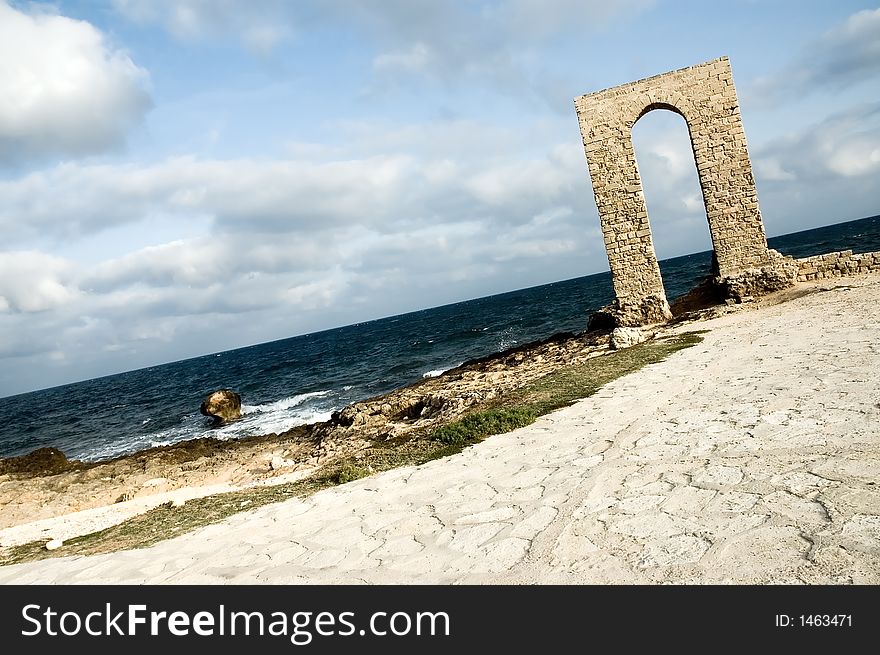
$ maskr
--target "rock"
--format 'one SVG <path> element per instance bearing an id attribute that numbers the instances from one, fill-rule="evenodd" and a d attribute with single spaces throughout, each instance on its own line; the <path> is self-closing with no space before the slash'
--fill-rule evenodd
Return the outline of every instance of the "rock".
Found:
<path id="1" fill-rule="evenodd" d="M 241 398 L 239 394 L 227 389 L 212 392 L 201 404 L 200 412 L 204 415 L 212 418 L 215 426 L 222 425 L 235 420 L 241 417 Z"/>
<path id="2" fill-rule="evenodd" d="M 674 317 L 678 317 L 693 312 L 698 312 L 714 306 L 720 305 L 724 300 L 722 289 L 716 283 L 713 277 L 707 276 L 685 294 L 670 302 L 670 309 Z"/>
<path id="3" fill-rule="evenodd" d="M 633 346 L 643 342 L 654 336 L 654 333 L 635 327 L 618 327 L 613 330 L 609 344 L 612 349 L 621 349 Z"/>
<path id="4" fill-rule="evenodd" d="M 354 403 L 332 413 L 330 420 L 310 427 L 306 437 L 316 445 L 315 462 L 319 464 L 329 457 L 369 447 L 373 441 L 385 441 L 421 432 L 433 424 L 453 420 L 473 407 L 500 397 L 506 392 L 569 364 L 580 363 L 596 354 L 607 352 L 608 337 L 605 333 L 585 334 L 560 333 L 541 341 L 517 346 L 503 352 L 465 362 L 456 368 L 456 374 L 422 379 L 412 385 L 379 396 Z M 272 453 L 266 453 L 265 460 L 268 468 Z"/>
<path id="5" fill-rule="evenodd" d="M 79 462 L 70 462 L 63 452 L 55 448 L 45 447 L 37 449 L 26 455 L 0 459 L 0 474 L 21 474 L 31 476 L 46 476 L 58 474 L 80 466 Z"/>
<path id="6" fill-rule="evenodd" d="M 719 288 L 723 298 L 733 299 L 735 303 L 747 302 L 765 294 L 794 286 L 797 281 L 799 264 L 793 258 L 782 255 L 773 249 L 769 251 L 771 263 L 761 268 L 744 270 L 735 275 L 724 278 L 716 278 L 715 283 Z"/>
<path id="7" fill-rule="evenodd" d="M 297 463 L 295 461 L 284 458 L 278 455 L 274 455 L 271 459 L 269 464 L 270 470 L 278 470 L 284 468 L 290 467 L 295 465 Z"/>
<path id="8" fill-rule="evenodd" d="M 52 539 L 45 544 L 45 549 L 49 551 L 53 551 L 58 549 L 63 546 L 63 540 L 59 539 Z"/>
<path id="9" fill-rule="evenodd" d="M 588 317 L 587 332 L 600 331 L 605 332 L 613 330 L 616 325 L 613 305 L 608 305 L 594 312 Z"/>

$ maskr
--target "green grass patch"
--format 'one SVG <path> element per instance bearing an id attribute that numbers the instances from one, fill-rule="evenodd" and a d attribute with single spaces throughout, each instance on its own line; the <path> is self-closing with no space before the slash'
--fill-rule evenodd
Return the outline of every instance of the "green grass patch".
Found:
<path id="1" fill-rule="evenodd" d="M 507 432 L 528 425 L 534 421 L 537 415 L 530 407 L 522 406 L 510 408 L 501 407 L 473 413 L 460 420 L 438 428 L 432 435 L 435 440 L 451 445 L 463 444 L 484 438 L 491 435 Z"/>
<path id="2" fill-rule="evenodd" d="M 704 330 L 657 340 L 594 358 L 583 364 L 562 368 L 504 396 L 491 407 L 477 411 L 437 429 L 431 434 L 431 438 L 442 443 L 469 445 L 492 435 L 504 433 L 530 424 L 538 417 L 590 396 L 607 383 L 650 364 L 659 362 L 678 350 L 700 343 Z"/>
<path id="3" fill-rule="evenodd" d="M 373 468 L 366 468 L 350 463 L 346 463 L 341 466 L 339 471 L 335 477 L 337 484 L 343 484 L 368 476 L 373 472 Z"/>
<path id="4" fill-rule="evenodd" d="M 110 528 L 68 540 L 59 550 L 46 551 L 43 540 L 0 550 L 0 565 L 71 555 L 89 555 L 150 546 L 156 543 L 220 521 L 236 513 L 298 497 L 302 498 L 321 490 L 404 465 L 418 465 L 457 453 L 466 447 L 494 434 L 500 434 L 532 423 L 537 417 L 593 394 L 606 383 L 650 364 L 657 363 L 677 351 L 700 343 L 702 332 L 691 332 L 674 337 L 661 339 L 593 358 L 584 364 L 560 369 L 475 410 L 462 418 L 436 429 L 425 438 L 402 439 L 376 443 L 364 451 L 324 467 L 318 475 L 292 483 L 257 487 L 190 500 L 178 508 L 167 503 Z"/>

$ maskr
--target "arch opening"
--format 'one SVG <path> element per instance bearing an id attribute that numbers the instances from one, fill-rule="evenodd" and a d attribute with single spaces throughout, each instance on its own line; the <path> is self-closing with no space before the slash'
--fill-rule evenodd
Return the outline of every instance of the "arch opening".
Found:
<path id="1" fill-rule="evenodd" d="M 687 123 L 687 119 L 681 110 L 672 104 L 664 102 L 650 102 L 645 106 L 635 118 L 633 126 L 641 120 L 647 114 L 656 110 L 663 110 L 671 112 L 679 116 Z"/>
<path id="2" fill-rule="evenodd" d="M 670 105 L 655 102 L 642 112 L 631 129 L 631 137 L 645 201 L 656 256 L 658 260 L 662 282 L 669 302 L 681 296 L 708 277 L 718 275 L 717 260 L 695 157 L 689 126 L 683 114 Z"/>

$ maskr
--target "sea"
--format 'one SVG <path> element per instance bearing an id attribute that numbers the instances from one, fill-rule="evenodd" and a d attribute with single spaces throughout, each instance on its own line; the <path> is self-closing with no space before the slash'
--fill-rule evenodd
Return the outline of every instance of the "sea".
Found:
<path id="1" fill-rule="evenodd" d="M 610 274 L 605 272 L 389 317 L 4 398 L 0 398 L 0 458 L 24 454 L 41 447 L 57 447 L 73 460 L 99 461 L 153 447 L 206 436 L 229 440 L 257 434 L 280 433 L 297 425 L 326 420 L 332 412 L 352 402 L 372 397 L 440 373 L 469 360 L 564 332 L 583 332 L 589 314 L 613 300 Z M 856 252 L 880 251 L 880 215 L 767 239 L 771 248 L 798 258 L 846 249 Z M 685 293 L 710 272 L 711 250 L 659 262 L 669 300 Z M 242 420 L 214 429 L 198 409 L 207 394 L 221 388 L 235 389 L 242 396 Z"/>

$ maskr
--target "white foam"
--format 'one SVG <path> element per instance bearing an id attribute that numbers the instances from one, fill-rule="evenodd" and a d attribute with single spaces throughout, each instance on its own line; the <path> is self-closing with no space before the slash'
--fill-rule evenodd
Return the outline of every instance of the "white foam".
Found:
<path id="1" fill-rule="evenodd" d="M 281 433 L 300 425 L 326 421 L 330 419 L 332 412 L 308 411 L 310 412 L 301 412 L 291 416 L 272 416 L 258 422 L 259 430 L 254 430 L 253 428 L 240 430 L 241 434 L 230 435 L 230 437 L 256 433 L 260 434 L 277 433 Z M 243 428 L 243 424 L 239 424 L 234 427 Z"/>
<path id="2" fill-rule="evenodd" d="M 179 441 L 175 439 L 166 439 L 164 440 L 150 440 L 150 446 L 151 448 L 171 445 Z"/>
<path id="3" fill-rule="evenodd" d="M 312 392 L 285 398 L 275 402 L 252 406 L 248 405 L 242 405 L 242 415 L 247 415 L 257 413 L 261 413 L 281 411 L 301 405 L 309 399 L 329 395 L 332 391 L 326 390 L 324 391 Z"/>
<path id="4" fill-rule="evenodd" d="M 106 444 L 78 455 L 77 458 L 87 461 L 103 460 L 153 447 L 167 446 L 187 440 L 206 437 L 222 440 L 234 439 L 255 435 L 284 432 L 297 426 L 329 420 L 335 407 L 329 408 L 326 401 L 322 401 L 319 407 L 308 406 L 310 400 L 331 395 L 332 391 L 318 391 L 293 396 L 269 403 L 251 406 L 243 405 L 241 419 L 219 428 L 211 428 L 206 425 L 204 417 L 197 414 L 190 414 L 184 417 L 176 427 L 159 430 L 150 434 L 133 436 L 125 440 Z"/>
<path id="5" fill-rule="evenodd" d="M 446 368 L 429 370 L 422 375 L 423 378 L 430 378 L 437 377 L 441 375 L 447 371 L 462 365 L 464 362 L 460 362 L 453 366 Z"/>

